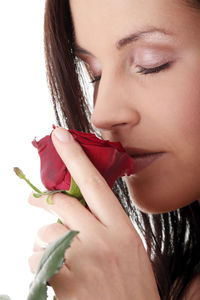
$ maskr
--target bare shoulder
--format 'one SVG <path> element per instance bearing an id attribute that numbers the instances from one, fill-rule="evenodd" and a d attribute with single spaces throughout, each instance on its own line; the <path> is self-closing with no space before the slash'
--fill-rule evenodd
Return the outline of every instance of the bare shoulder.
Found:
<path id="1" fill-rule="evenodd" d="M 200 275 L 198 275 L 193 281 L 190 286 L 183 299 L 184 300 L 200 300 Z"/>

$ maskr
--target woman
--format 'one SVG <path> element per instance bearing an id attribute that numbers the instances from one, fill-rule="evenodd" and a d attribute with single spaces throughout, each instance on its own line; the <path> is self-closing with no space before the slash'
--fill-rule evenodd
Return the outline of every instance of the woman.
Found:
<path id="1" fill-rule="evenodd" d="M 128 153 L 133 157 L 135 164 L 135 174 L 117 182 L 112 192 L 78 146 L 63 128 L 56 129 L 52 137 L 55 147 L 81 189 L 91 213 L 75 200 L 63 195 L 57 195 L 53 206 L 48 206 L 42 197 L 39 201 L 31 196 L 28 202 L 57 214 L 63 221 L 64 225 L 54 224 L 42 228 L 38 233 L 34 248 L 35 252 L 30 259 L 30 268 L 34 271 L 43 251 L 43 247 L 70 229 L 80 230 L 79 234 L 66 254 L 66 263 L 59 272 L 50 282 L 59 300 L 66 299 L 121 299 L 126 300 L 141 299 L 200 299 L 200 211 L 198 199 L 200 198 L 200 141 L 199 137 L 200 127 L 200 39 L 199 35 L 200 21 L 200 1 L 172 0 L 112 0 L 108 1 L 88 0 L 83 1 L 50 0 L 46 1 L 45 27 L 45 46 L 48 75 L 55 111 L 59 125 L 84 131 L 99 130 L 103 138 L 113 141 L 120 141 Z M 87 90 L 83 88 L 84 79 L 82 69 L 84 63 L 94 87 L 94 103 L 91 115 L 88 107 Z M 132 225 L 131 218 L 136 222 L 146 242 L 147 252 L 143 244 L 141 237 Z M 124 207 L 124 211 L 116 198 L 116 194 Z"/>

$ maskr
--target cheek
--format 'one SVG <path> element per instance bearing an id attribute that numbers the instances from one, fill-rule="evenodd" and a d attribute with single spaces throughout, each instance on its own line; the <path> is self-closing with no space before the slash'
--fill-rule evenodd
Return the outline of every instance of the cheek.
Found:
<path id="1" fill-rule="evenodd" d="M 169 146 L 179 143 L 191 143 L 195 145 L 200 143 L 200 138 L 199 140 L 200 132 L 200 77 L 199 68 L 194 67 L 189 69 L 190 71 L 185 72 L 186 66 L 184 68 L 178 72 L 172 77 L 168 79 L 165 83 L 163 82 L 160 86 L 159 90 L 156 90 L 154 107 L 156 107 L 154 115 L 157 114 L 157 118 L 158 122 L 156 125 L 160 127 L 166 135 L 166 141 L 169 140 Z"/>
<path id="2" fill-rule="evenodd" d="M 200 192 L 199 182 L 200 172 L 200 156 L 199 154 L 200 144 L 200 73 L 194 70 L 191 74 L 184 72 L 184 76 L 175 76 L 166 82 L 159 85 L 154 92 L 151 90 L 151 100 L 146 111 L 148 114 L 148 128 L 152 128 L 150 133 L 153 141 L 159 140 L 158 145 L 161 149 L 165 149 L 169 153 L 164 160 L 160 162 L 159 167 L 155 167 L 148 171 L 131 179 L 127 180 L 130 193 L 135 203 L 141 210 L 149 212 L 164 212 L 173 210 L 184 206 L 198 199 Z"/>
<path id="3" fill-rule="evenodd" d="M 169 128 L 172 125 L 174 132 L 177 132 L 183 140 L 185 142 L 194 144 L 199 143 L 200 127 L 200 77 L 199 72 L 194 76 L 183 78 L 186 79 L 181 81 L 179 85 L 177 81 L 177 86 L 174 94 L 171 98 L 174 104 L 172 102 L 171 113 L 168 109 Z"/>

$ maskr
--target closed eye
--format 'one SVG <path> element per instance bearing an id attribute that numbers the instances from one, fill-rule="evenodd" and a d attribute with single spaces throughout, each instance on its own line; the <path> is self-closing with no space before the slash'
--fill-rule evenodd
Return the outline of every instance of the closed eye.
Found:
<path id="1" fill-rule="evenodd" d="M 139 69 L 140 70 L 135 73 L 139 73 L 145 75 L 156 73 L 160 73 L 159 72 L 168 68 L 169 68 L 172 62 L 168 62 L 164 64 L 153 68 L 145 68 L 137 66 Z M 90 82 L 90 83 L 94 83 L 98 82 L 101 78 L 100 74 L 99 76 L 93 76 L 94 79 L 91 81 Z"/>
<path id="2" fill-rule="evenodd" d="M 147 68 L 139 67 L 138 65 L 139 71 L 135 72 L 138 73 L 143 74 L 145 75 L 155 73 L 159 73 L 161 71 L 166 69 L 170 67 L 171 63 L 172 62 L 168 62 L 164 64 L 153 68 Z"/>
<path id="3" fill-rule="evenodd" d="M 101 78 L 101 76 L 93 76 L 94 79 L 91 81 L 90 82 L 90 83 L 94 83 L 100 80 Z"/>

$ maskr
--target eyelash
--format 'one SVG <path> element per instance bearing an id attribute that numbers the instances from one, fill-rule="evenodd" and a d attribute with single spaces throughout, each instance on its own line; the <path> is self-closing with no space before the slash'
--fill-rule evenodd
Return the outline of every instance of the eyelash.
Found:
<path id="1" fill-rule="evenodd" d="M 154 73 L 158 73 L 163 70 L 167 69 L 170 65 L 170 62 L 169 62 L 167 63 L 166 63 L 162 65 L 152 68 L 146 68 L 140 67 L 140 71 L 136 72 L 139 73 L 143 74 L 145 75 Z"/>
<path id="2" fill-rule="evenodd" d="M 171 63 L 169 62 L 167 63 L 166 63 L 162 65 L 152 68 L 146 68 L 140 67 L 140 70 L 136 72 L 144 75 L 146 75 L 156 73 L 158 73 L 163 70 L 167 69 L 170 65 Z M 95 77 L 94 75 L 94 79 L 91 81 L 90 82 L 90 83 L 94 83 L 100 80 L 101 78 L 101 76 L 97 76 Z"/>
<path id="3" fill-rule="evenodd" d="M 94 76 L 94 78 L 91 82 L 90 80 L 90 83 L 94 83 L 100 80 L 101 78 L 101 76 Z"/>

